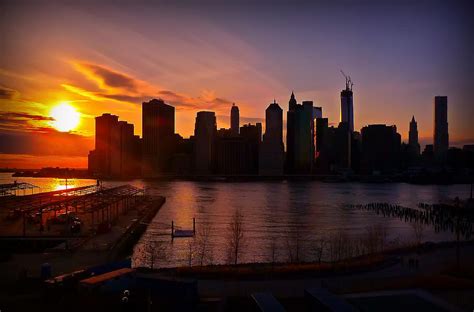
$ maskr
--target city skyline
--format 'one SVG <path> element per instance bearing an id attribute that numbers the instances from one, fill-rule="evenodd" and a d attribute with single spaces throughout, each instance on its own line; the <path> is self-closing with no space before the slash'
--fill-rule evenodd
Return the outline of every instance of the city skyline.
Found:
<path id="1" fill-rule="evenodd" d="M 21 5 L 6 1 L 1 4 L 8 13 L 2 23 L 5 37 L 0 66 L 1 130 L 0 167 L 40 167 L 44 166 L 87 167 L 87 152 L 94 146 L 94 117 L 108 111 L 135 125 L 135 133 L 142 136 L 141 103 L 157 97 L 176 107 L 176 132 L 186 137 L 192 134 L 196 111 L 215 110 L 218 128 L 230 126 L 229 106 L 234 102 L 239 106 L 242 123 L 264 122 L 266 106 L 275 98 L 284 111 L 283 122 L 285 126 L 288 95 L 292 89 L 299 99 L 310 100 L 323 110 L 331 125 L 337 125 L 340 113 L 340 93 L 344 85 L 341 69 L 351 76 L 354 83 L 354 129 L 358 131 L 366 125 L 380 123 L 396 125 L 403 141 L 408 142 L 408 124 L 413 114 L 417 120 L 420 145 L 433 144 L 433 96 L 449 95 L 448 121 L 451 147 L 474 142 L 474 130 L 469 121 L 474 109 L 470 102 L 468 75 L 471 63 L 462 63 L 470 53 L 468 30 L 472 23 L 467 14 L 470 5 L 462 1 L 458 7 L 435 2 L 427 12 L 422 4 L 408 3 L 393 7 L 388 4 L 372 4 L 367 13 L 364 6 L 348 5 L 342 2 L 331 5 L 301 3 L 293 7 L 285 3 L 268 13 L 262 5 L 254 7 L 249 4 L 233 11 L 231 6 L 217 5 L 203 13 L 195 6 L 129 6 L 126 24 L 122 22 L 125 11 L 111 4 L 98 5 L 92 14 L 88 13 L 90 3 L 39 5 L 26 1 Z M 54 124 L 54 108 L 65 102 L 77 111 L 80 120 L 71 132 L 60 132 L 67 128 Z M 293 24 L 272 18 L 283 12 Z M 174 28 L 175 35 L 168 34 L 164 24 Z M 391 9 L 391 16 L 377 17 L 387 9 Z M 164 12 L 159 20 L 152 17 L 156 12 Z M 199 21 L 195 16 L 196 11 L 202 13 Z M 58 16 L 67 16 L 68 23 Z M 439 23 L 441 16 L 447 23 Z M 380 31 L 375 30 L 374 25 L 380 26 Z"/>

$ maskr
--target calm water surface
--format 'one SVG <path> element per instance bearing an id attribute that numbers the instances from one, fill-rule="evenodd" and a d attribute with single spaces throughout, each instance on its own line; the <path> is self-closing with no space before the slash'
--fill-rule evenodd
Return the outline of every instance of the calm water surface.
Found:
<path id="1" fill-rule="evenodd" d="M 316 238 L 342 231 L 353 237 L 363 235 L 369 225 L 382 225 L 386 227 L 389 241 L 409 242 L 414 240 L 414 231 L 413 226 L 395 219 L 384 218 L 365 211 L 354 210 L 346 207 L 347 204 L 378 202 L 386 202 L 414 207 L 420 202 L 434 203 L 458 196 L 463 199 L 469 195 L 470 185 L 413 185 L 401 183 L 382 184 L 303 182 L 255 182 L 239 183 L 174 181 L 170 182 L 152 182 L 140 180 L 126 182 L 139 187 L 145 187 L 149 193 L 166 196 L 167 201 L 149 226 L 147 231 L 135 248 L 133 259 L 134 265 L 149 265 L 149 247 L 151 242 L 156 242 L 158 254 L 155 258 L 155 266 L 179 266 L 188 264 L 189 248 L 193 238 L 182 238 L 171 240 L 171 220 L 177 227 L 192 229 L 192 218 L 196 217 L 196 226 L 198 233 L 207 223 L 211 227 L 212 263 L 225 263 L 226 253 L 228 225 L 235 210 L 240 210 L 244 218 L 244 247 L 243 262 L 261 262 L 270 261 L 269 250 L 272 239 L 277 242 L 277 261 L 287 261 L 287 249 L 288 233 L 296 228 L 300 229 L 302 244 L 310 245 Z M 44 191 L 65 188 L 64 179 L 36 178 L 17 178 L 17 182 L 24 181 L 40 186 Z M 436 233 L 429 229 L 425 229 L 423 241 L 440 241 L 453 238 L 450 233 Z M 94 184 L 95 180 L 78 180 L 68 180 L 68 187 Z M 7 183 L 14 180 L 7 174 L 0 174 L 0 183 Z M 112 186 L 126 183 L 109 181 L 103 184 Z"/>

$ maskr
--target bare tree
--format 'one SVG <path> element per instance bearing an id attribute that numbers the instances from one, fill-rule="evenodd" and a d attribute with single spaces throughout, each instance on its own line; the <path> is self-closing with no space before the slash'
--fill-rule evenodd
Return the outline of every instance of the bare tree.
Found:
<path id="1" fill-rule="evenodd" d="M 212 227 L 210 223 L 205 223 L 200 230 L 196 238 L 196 254 L 199 265 L 203 267 L 204 263 L 210 264 L 213 258 L 211 242 L 210 240 L 211 238 Z"/>
<path id="2" fill-rule="evenodd" d="M 270 242 L 268 251 L 269 253 L 269 260 L 272 264 L 273 266 L 276 262 L 277 253 L 276 255 L 277 249 L 277 239 L 276 235 L 272 235 L 270 238 Z"/>
<path id="3" fill-rule="evenodd" d="M 189 239 L 187 243 L 187 251 L 188 265 L 191 266 L 192 266 L 192 264 L 195 252 L 195 244 L 194 239 Z"/>
<path id="4" fill-rule="evenodd" d="M 293 231 L 291 230 L 287 232 L 286 239 L 287 250 L 288 254 L 288 258 L 291 263 L 300 261 L 301 238 L 301 234 L 299 226 L 298 225 Z"/>
<path id="5" fill-rule="evenodd" d="M 328 244 L 327 238 L 323 237 L 325 236 L 320 236 L 313 242 L 312 251 L 315 258 L 318 263 L 321 264 L 322 257 L 326 248 L 327 242 Z"/>
<path id="6" fill-rule="evenodd" d="M 230 223 L 228 229 L 227 238 L 228 244 L 227 249 L 228 247 L 228 262 L 230 263 L 237 264 L 242 253 L 242 247 L 244 236 L 244 221 L 243 216 L 240 211 L 236 209 L 233 215 Z"/>
<path id="7" fill-rule="evenodd" d="M 418 245 L 422 242 L 424 234 L 424 225 L 420 222 L 415 222 L 411 224 L 414 232 L 416 244 Z"/>
<path id="8" fill-rule="evenodd" d="M 167 256 L 166 247 L 162 241 L 147 241 L 144 246 L 143 251 L 144 261 L 149 268 L 154 269 L 154 264 L 155 266 L 156 261 L 162 260 L 166 260 Z"/>
<path id="9" fill-rule="evenodd" d="M 366 227 L 366 233 L 364 241 L 367 253 L 371 254 L 383 251 L 385 249 L 385 245 L 387 237 L 387 228 L 383 225 L 374 225 Z"/>

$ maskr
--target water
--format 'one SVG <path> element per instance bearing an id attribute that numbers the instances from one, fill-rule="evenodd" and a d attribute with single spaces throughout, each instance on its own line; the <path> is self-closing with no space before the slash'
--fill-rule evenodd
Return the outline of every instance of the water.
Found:
<path id="1" fill-rule="evenodd" d="M 288 261 L 288 243 L 292 232 L 298 229 L 304 251 L 308 251 L 316 238 L 342 232 L 353 238 L 359 237 L 366 233 L 368 226 L 381 225 L 387 229 L 389 243 L 400 242 L 409 242 L 415 239 L 413 226 L 396 219 L 383 218 L 370 212 L 346 208 L 347 204 L 378 202 L 387 202 L 414 208 L 419 202 L 434 203 L 456 197 L 465 198 L 469 193 L 470 185 L 413 185 L 402 183 L 380 184 L 348 183 L 325 183 L 316 181 L 300 182 L 259 182 L 237 183 L 177 181 L 167 182 L 152 182 L 140 180 L 126 182 L 139 187 L 146 187 L 148 193 L 166 196 L 167 201 L 156 216 L 135 248 L 133 259 L 134 265 L 150 265 L 150 243 L 155 242 L 154 266 L 179 266 L 188 264 L 190 247 L 194 245 L 193 238 L 177 238 L 171 240 L 171 220 L 177 227 L 192 229 L 192 218 L 196 217 L 196 228 L 198 232 L 208 225 L 211 229 L 210 236 L 212 263 L 226 263 L 226 257 L 228 226 L 236 209 L 242 213 L 244 222 L 244 233 L 242 262 L 270 262 L 269 250 L 273 240 L 277 243 L 276 261 Z M 17 178 L 18 182 L 25 181 L 42 187 L 43 190 L 52 190 L 64 187 L 64 180 L 44 178 Z M 431 229 L 425 229 L 423 233 L 423 241 L 440 241 L 452 239 L 452 233 L 436 233 Z M 95 180 L 68 180 L 68 187 L 94 184 Z M 0 174 L 0 184 L 14 181 L 4 174 Z M 103 183 L 112 186 L 126 183 L 117 181 Z M 311 257 L 308 252 L 302 258 Z"/>

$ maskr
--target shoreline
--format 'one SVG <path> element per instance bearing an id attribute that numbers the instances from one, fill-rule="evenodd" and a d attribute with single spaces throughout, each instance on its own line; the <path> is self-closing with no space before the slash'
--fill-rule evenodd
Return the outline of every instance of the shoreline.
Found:
<path id="1" fill-rule="evenodd" d="M 412 245 L 388 250 L 374 254 L 369 254 L 338 261 L 338 262 L 321 261 L 321 263 L 315 262 L 281 262 L 273 263 L 269 262 L 233 264 L 223 264 L 200 266 L 185 266 L 169 268 L 153 269 L 142 267 L 134 268 L 138 271 L 146 273 L 153 273 L 169 277 L 197 279 L 200 280 L 258 280 L 287 279 L 307 279 L 333 277 L 341 275 L 365 273 L 387 268 L 397 264 L 403 263 L 403 258 L 409 256 L 418 257 L 442 250 L 452 249 L 457 247 L 457 241 L 446 241 L 436 243 L 430 242 L 426 242 L 419 245 Z M 474 248 L 474 240 L 458 242 L 461 249 L 467 249 Z"/>
<path id="2" fill-rule="evenodd" d="M 468 185 L 473 183 L 474 177 L 467 176 L 461 177 L 446 177 L 442 176 L 426 177 L 407 177 L 388 175 L 358 175 L 348 176 L 335 174 L 294 175 L 271 176 L 249 175 L 208 175 L 204 176 L 194 175 L 165 175 L 158 177 L 144 177 L 140 176 L 120 177 L 101 177 L 86 175 L 71 176 L 53 175 L 30 175 L 28 174 L 16 175 L 12 172 L 11 178 L 40 178 L 63 179 L 93 180 L 108 181 L 127 181 L 140 180 L 153 182 L 158 181 L 170 182 L 175 181 L 208 182 L 238 183 L 253 182 L 302 182 L 317 181 L 325 183 L 366 183 L 370 184 L 375 183 L 382 183 L 386 184 L 397 183 L 405 183 L 413 185 L 456 185 L 454 184 Z"/>

